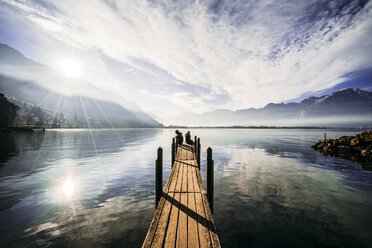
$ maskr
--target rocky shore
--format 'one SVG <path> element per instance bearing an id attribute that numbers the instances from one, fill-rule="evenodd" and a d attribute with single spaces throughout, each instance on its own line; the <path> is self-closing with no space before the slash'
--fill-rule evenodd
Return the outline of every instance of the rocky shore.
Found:
<path id="1" fill-rule="evenodd" d="M 312 146 L 312 149 L 316 150 L 322 153 L 323 155 L 340 157 L 353 160 L 358 161 L 372 160 L 372 131 L 366 131 L 354 136 L 343 136 L 337 139 L 323 139 L 319 141 L 319 142 Z"/>

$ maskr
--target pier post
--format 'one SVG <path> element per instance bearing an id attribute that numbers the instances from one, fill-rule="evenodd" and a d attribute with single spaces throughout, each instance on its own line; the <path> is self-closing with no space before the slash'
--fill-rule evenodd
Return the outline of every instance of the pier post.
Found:
<path id="1" fill-rule="evenodd" d="M 162 190 L 163 180 L 163 174 L 162 170 L 163 164 L 163 150 L 160 146 L 157 151 L 157 159 L 155 162 L 155 178 L 156 176 L 155 183 L 155 191 L 156 195 L 155 200 L 155 208 L 157 208 L 159 201 L 160 201 L 163 189 Z"/>
<path id="2" fill-rule="evenodd" d="M 198 138 L 197 143 L 198 143 L 197 146 L 197 162 L 199 170 L 200 170 L 200 159 L 201 151 L 200 138 Z"/>
<path id="3" fill-rule="evenodd" d="M 214 162 L 212 158 L 212 149 L 209 147 L 208 146 L 207 152 L 206 165 L 207 169 L 206 173 L 207 179 L 207 194 L 208 200 L 212 214 L 213 214 L 213 206 L 214 188 Z"/>
<path id="4" fill-rule="evenodd" d="M 171 166 L 173 169 L 173 165 L 175 161 L 175 150 L 176 152 L 175 145 L 175 138 L 172 138 L 171 154 Z"/>
<path id="5" fill-rule="evenodd" d="M 197 161 L 197 153 L 198 155 L 197 150 L 197 137 L 196 135 L 194 141 L 194 146 L 195 158 Z"/>
<path id="6" fill-rule="evenodd" d="M 328 139 L 327 138 L 327 136 L 325 132 L 324 134 L 324 140 Z"/>
<path id="7" fill-rule="evenodd" d="M 196 156 L 197 154 L 197 136 L 195 136 L 194 139 L 194 150 Z"/>

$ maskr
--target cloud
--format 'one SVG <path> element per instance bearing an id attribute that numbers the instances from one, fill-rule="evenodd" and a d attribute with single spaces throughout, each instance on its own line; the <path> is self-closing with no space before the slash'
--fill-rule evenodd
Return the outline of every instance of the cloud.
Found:
<path id="1" fill-rule="evenodd" d="M 96 51 L 124 66 L 129 70 L 121 78 L 128 88 L 141 87 L 142 93 L 149 95 L 138 103 L 148 109 L 156 110 L 155 101 L 164 101 L 163 104 L 175 104 L 185 111 L 205 111 L 221 108 L 237 109 L 263 106 L 269 102 L 279 102 L 298 97 L 306 92 L 317 91 L 329 88 L 345 80 L 344 75 L 354 71 L 372 67 L 372 57 L 368 55 L 372 49 L 370 35 L 372 31 L 372 3 L 365 1 L 298 1 L 294 5 L 293 1 L 214 1 L 124 1 L 106 0 L 78 1 L 66 0 L 62 1 L 49 1 L 47 6 L 41 2 L 22 2 L 10 1 L 6 3 L 19 11 L 30 21 L 45 31 L 43 35 L 47 35 L 76 49 Z"/>

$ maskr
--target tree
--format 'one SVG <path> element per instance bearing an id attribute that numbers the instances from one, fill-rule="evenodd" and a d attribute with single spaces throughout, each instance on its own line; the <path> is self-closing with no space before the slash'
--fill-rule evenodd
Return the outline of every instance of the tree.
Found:
<path id="1" fill-rule="evenodd" d="M 6 128 L 12 125 L 15 118 L 19 109 L 20 108 L 16 105 L 8 101 L 8 100 L 4 95 L 0 93 L 0 127 L 2 128 Z"/>

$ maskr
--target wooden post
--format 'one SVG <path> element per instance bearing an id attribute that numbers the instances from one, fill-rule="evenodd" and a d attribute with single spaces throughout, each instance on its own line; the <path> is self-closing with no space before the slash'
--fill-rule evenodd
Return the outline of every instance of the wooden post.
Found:
<path id="1" fill-rule="evenodd" d="M 197 136 L 195 136 L 194 141 L 194 150 L 196 156 L 197 153 Z"/>
<path id="2" fill-rule="evenodd" d="M 199 170 L 200 170 L 200 159 L 201 151 L 200 138 L 198 138 L 197 151 L 198 152 L 197 155 L 197 162 Z"/>
<path id="3" fill-rule="evenodd" d="M 326 133 L 324 133 L 324 140 L 326 140 Z"/>
<path id="4" fill-rule="evenodd" d="M 206 173 L 207 179 L 207 194 L 208 200 L 212 214 L 213 214 L 213 206 L 214 188 L 214 162 L 212 158 L 212 149 L 209 147 L 208 146 L 207 152 L 206 165 L 207 169 Z"/>
<path id="5" fill-rule="evenodd" d="M 174 136 L 172 140 L 171 153 L 171 166 L 173 169 L 173 165 L 175 161 L 175 140 Z"/>
<path id="6" fill-rule="evenodd" d="M 198 155 L 197 150 L 197 136 L 195 136 L 194 145 L 195 158 L 197 161 L 197 153 Z"/>
<path id="7" fill-rule="evenodd" d="M 163 177 L 162 169 L 163 161 L 163 150 L 160 146 L 157 151 L 157 159 L 155 163 L 155 168 L 156 166 L 155 173 L 156 178 L 155 183 L 155 191 L 156 195 L 155 200 L 156 202 L 155 207 L 156 209 L 161 198 L 162 193 Z"/>

